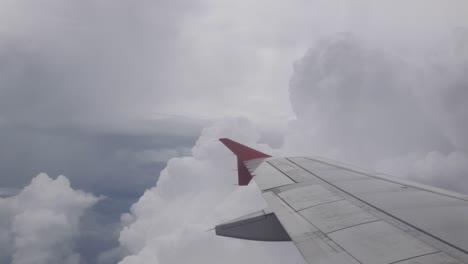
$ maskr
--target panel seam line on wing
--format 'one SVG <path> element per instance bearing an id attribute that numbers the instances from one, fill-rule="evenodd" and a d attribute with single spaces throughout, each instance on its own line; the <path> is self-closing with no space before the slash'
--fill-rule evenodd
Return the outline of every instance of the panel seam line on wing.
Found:
<path id="1" fill-rule="evenodd" d="M 329 204 L 345 200 L 343 197 L 342 199 L 331 201 L 326 202 L 310 206 L 303 208 L 299 210 L 296 211 L 300 213 L 300 212 L 311 208 L 312 208 L 320 206 Z"/>
<path id="2" fill-rule="evenodd" d="M 268 164 L 277 170 L 288 178 L 295 183 L 299 183 L 291 178 L 291 177 L 281 170 L 268 161 L 266 161 Z"/>
<path id="3" fill-rule="evenodd" d="M 443 193 L 440 193 L 436 191 L 428 189 L 425 189 L 417 186 L 407 185 L 396 180 L 393 180 L 382 177 L 361 171 L 334 164 L 329 163 L 325 161 L 322 161 L 314 159 L 307 157 L 303 157 L 303 158 L 316 162 L 331 166 L 340 169 L 349 171 L 373 178 L 396 184 L 403 185 L 422 191 L 426 191 L 432 193 L 459 200 L 463 201 L 467 201 L 467 197 L 460 197 Z M 311 172 L 299 165 L 295 162 L 288 158 L 286 159 L 307 171 L 317 176 L 318 177 L 317 175 Z"/>
<path id="4" fill-rule="evenodd" d="M 380 221 L 384 222 L 383 220 L 379 219 L 377 220 L 373 220 L 366 222 L 353 225 L 346 227 L 331 231 L 325 234 L 330 234 L 343 230 L 350 228 L 351 228 L 367 224 L 375 222 L 379 222 Z"/>
<path id="5" fill-rule="evenodd" d="M 417 258 L 424 256 L 430 255 L 442 252 L 440 251 L 436 251 L 434 252 L 423 254 L 416 256 L 411 257 L 404 259 L 389 263 L 387 264 L 392 264 L 401 263 L 401 262 Z"/>
<path id="6" fill-rule="evenodd" d="M 268 192 L 274 190 L 278 188 L 280 188 L 286 186 L 293 185 L 296 183 L 290 183 L 282 185 L 274 187 L 273 187 L 263 190 L 260 191 L 264 192 Z"/>

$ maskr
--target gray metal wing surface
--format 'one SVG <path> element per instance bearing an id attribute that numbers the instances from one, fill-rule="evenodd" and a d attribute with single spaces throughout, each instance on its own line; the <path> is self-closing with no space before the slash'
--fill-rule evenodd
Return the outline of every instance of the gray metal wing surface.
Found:
<path id="1" fill-rule="evenodd" d="M 255 221 L 242 220 L 240 225 L 229 223 L 229 227 L 234 226 L 238 229 L 243 229 L 242 224 L 251 227 L 244 229 L 242 239 L 255 239 L 255 235 L 249 238 L 250 230 L 259 230 L 264 233 L 270 230 L 269 241 L 275 240 L 275 232 L 282 242 L 286 236 L 295 244 L 307 263 L 330 264 L 360 263 L 365 264 L 449 264 L 468 263 L 468 196 L 420 184 L 394 179 L 385 175 L 356 168 L 336 162 L 320 158 L 299 157 L 289 158 L 262 157 L 243 161 L 243 163 L 257 185 L 269 207 L 255 216 Z M 256 226 L 262 225 L 262 220 L 269 225 L 262 230 L 249 223 L 254 222 Z M 217 227 L 217 234 L 223 235 L 223 229 Z M 231 149 L 239 156 L 236 149 Z"/>

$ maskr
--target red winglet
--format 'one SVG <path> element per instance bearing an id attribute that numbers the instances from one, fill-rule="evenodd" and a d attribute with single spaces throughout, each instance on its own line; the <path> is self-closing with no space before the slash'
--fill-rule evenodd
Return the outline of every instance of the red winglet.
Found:
<path id="1" fill-rule="evenodd" d="M 219 140 L 237 156 L 238 174 L 238 181 L 239 185 L 243 186 L 248 184 L 252 178 L 252 177 L 247 169 L 244 164 L 245 161 L 258 158 L 266 158 L 271 156 L 246 146 L 234 141 L 227 138 L 220 138 Z"/>

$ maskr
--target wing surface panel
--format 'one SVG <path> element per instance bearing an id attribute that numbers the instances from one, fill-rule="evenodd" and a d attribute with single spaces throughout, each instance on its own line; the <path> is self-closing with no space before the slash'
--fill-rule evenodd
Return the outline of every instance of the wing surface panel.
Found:
<path id="1" fill-rule="evenodd" d="M 314 206 L 335 201 L 341 200 L 343 199 L 320 185 L 316 184 L 311 184 L 280 192 L 278 196 L 290 206 L 297 211 Z"/>
<path id="2" fill-rule="evenodd" d="M 436 188 L 429 187 L 427 190 L 423 184 L 413 184 L 413 188 L 405 184 L 400 184 L 396 181 L 390 182 L 385 179 L 380 179 L 378 175 L 367 175 L 363 174 L 368 180 L 354 180 L 347 181 L 337 180 L 328 180 L 326 176 L 322 176 L 321 165 L 315 170 L 313 165 L 318 162 L 304 158 L 299 159 L 290 159 L 294 163 L 320 178 L 329 184 L 388 214 L 389 215 L 410 225 L 416 229 L 442 241 L 447 244 L 461 251 L 464 255 L 468 254 L 468 202 L 464 199 L 464 195 L 446 191 L 439 192 Z M 341 168 L 343 174 L 348 172 L 346 168 Z M 351 170 L 350 173 L 356 173 Z"/>
<path id="3" fill-rule="evenodd" d="M 343 200 L 331 202 L 301 210 L 299 213 L 305 218 L 316 226 L 324 233 L 330 233 L 353 226 L 361 225 L 367 223 L 378 221 L 379 219 L 371 214 L 347 201 L 343 199 Z"/>
<path id="4" fill-rule="evenodd" d="M 308 182 L 312 181 L 316 179 L 317 178 L 312 176 L 308 173 L 302 169 L 298 168 L 297 166 L 293 166 L 289 161 L 283 158 L 274 158 L 276 159 L 271 159 L 267 161 L 269 163 L 279 170 L 280 171 L 286 174 L 293 180 L 296 182 Z"/>
<path id="5" fill-rule="evenodd" d="M 356 260 L 330 239 L 316 228 L 285 203 L 272 191 L 263 192 L 263 197 L 269 205 L 272 211 L 274 211 L 279 220 L 283 225 L 286 231 L 304 258 L 308 263 L 333 264 L 359 264 Z"/>
<path id="6" fill-rule="evenodd" d="M 301 164 L 293 159 L 282 159 L 280 164 L 271 158 L 265 160 L 261 166 L 270 165 L 287 176 L 291 171 L 301 176 L 302 182 L 294 183 L 269 189 L 264 194 L 264 198 L 278 217 L 293 241 L 308 263 L 356 263 L 383 264 L 398 263 L 411 260 L 418 261 L 425 260 L 424 256 L 434 255 L 443 263 L 450 259 L 449 263 L 468 263 L 468 259 L 466 253 L 440 237 L 433 237 L 429 231 L 435 231 L 435 226 L 428 231 L 423 230 L 421 226 L 406 222 L 407 218 L 401 219 L 405 214 L 394 215 L 395 211 L 405 207 L 394 203 L 406 203 L 407 214 L 412 215 L 416 208 L 426 206 L 431 209 L 440 205 L 468 206 L 464 200 L 427 191 L 374 177 L 311 160 L 313 165 L 303 166 L 309 159 L 301 159 Z M 403 195 L 421 195 L 421 199 L 415 198 L 408 202 L 409 198 Z M 464 242 L 462 237 L 452 238 L 452 242 Z M 294 230 L 298 225 L 297 221 L 302 222 L 303 228 Z M 406 197 L 387 203 L 395 197 Z M 314 254 L 310 254 L 310 247 L 315 247 Z M 254 181 L 259 173 L 254 169 Z M 457 228 L 461 228 L 462 223 L 456 223 Z M 290 227 L 295 231 L 292 236 Z M 375 197 L 387 197 L 380 200 Z"/>
<path id="7" fill-rule="evenodd" d="M 296 183 L 286 174 L 264 162 L 258 164 L 258 160 L 254 160 L 253 165 L 249 163 L 246 163 L 246 167 L 249 171 L 252 176 L 255 177 L 255 181 L 258 186 L 262 191 L 270 189 L 288 185 Z"/>

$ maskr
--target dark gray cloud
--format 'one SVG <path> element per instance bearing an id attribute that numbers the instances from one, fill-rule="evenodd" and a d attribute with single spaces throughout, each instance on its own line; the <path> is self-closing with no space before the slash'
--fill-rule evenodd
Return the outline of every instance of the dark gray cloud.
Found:
<path id="1" fill-rule="evenodd" d="M 110 250 L 119 246 L 118 241 L 118 235 L 121 228 L 120 216 L 128 211 L 131 205 L 137 201 L 136 197 L 132 196 L 124 196 L 120 195 L 106 198 L 101 200 L 93 207 L 84 212 L 80 220 L 79 233 L 74 242 L 74 247 L 75 251 L 80 253 L 82 262 L 85 263 L 96 263 L 109 264 L 116 263 L 119 259 L 123 258 L 122 254 L 125 254 L 125 251 L 120 252 L 107 259 L 100 257 L 102 253 Z"/>
<path id="2" fill-rule="evenodd" d="M 163 168 L 165 161 L 161 160 L 141 160 L 141 152 L 158 149 L 175 149 L 191 146 L 198 134 L 177 135 L 177 134 L 136 135 L 89 132 L 65 129 L 40 129 L 22 128 L 16 127 L 3 127 L 0 138 L 0 143 L 3 147 L 0 151 L 0 173 L 3 187 L 20 187 L 26 185 L 37 172 L 47 172 L 53 175 L 67 175 L 72 181 L 73 186 L 99 194 L 110 195 L 137 195 L 149 185 L 153 184 L 157 179 L 158 171 Z M 185 129 L 188 127 L 180 127 L 177 129 Z"/>
<path id="3" fill-rule="evenodd" d="M 253 39 L 251 34 L 242 31 L 244 24 L 228 9 L 216 10 L 219 5 L 201 0 L 189 2 L 160 0 L 156 1 L 139 0 L 135 1 L 61 1 L 47 0 L 40 6 L 30 0 L 0 3 L 1 13 L 0 24 L 5 25 L 0 31 L 0 119 L 2 123 L 33 125 L 37 127 L 77 127 L 97 130 L 135 132 L 148 130 L 145 121 L 167 114 L 183 114 L 192 117 L 202 116 L 221 117 L 227 114 L 256 112 L 258 104 L 271 105 L 271 98 L 263 99 L 257 95 L 269 90 L 265 87 L 259 92 L 253 88 L 263 87 L 267 82 L 268 71 L 260 75 L 254 71 L 268 63 L 270 53 L 257 53 L 258 43 L 269 36 L 262 36 Z M 253 100 L 243 96 L 246 91 L 253 93 Z M 260 23 L 255 17 L 250 17 L 253 23 Z M 283 103 L 281 109 L 286 109 L 288 103 Z M 225 24 L 226 30 L 218 27 Z M 213 111 L 214 107 L 223 111 Z M 290 66 L 286 63 L 281 69 Z"/>
<path id="4" fill-rule="evenodd" d="M 109 1 L 47 1 L 38 6 L 32 1 L 22 0 L 14 3 L 2 3 L 9 10 L 1 22 L 9 27 L 2 31 L 0 37 L 0 69 L 0 114 L 3 123 L 30 124 L 41 127 L 56 126 L 85 126 L 109 130 L 121 129 L 133 125 L 127 123 L 136 119 L 151 118 L 156 110 L 154 106 L 162 103 L 177 92 L 177 87 L 168 83 L 173 77 L 172 71 L 179 47 L 178 42 L 179 27 L 183 24 L 185 12 L 194 8 L 192 4 L 183 4 L 179 1 L 121 1 L 117 4 L 113 4 Z"/>

